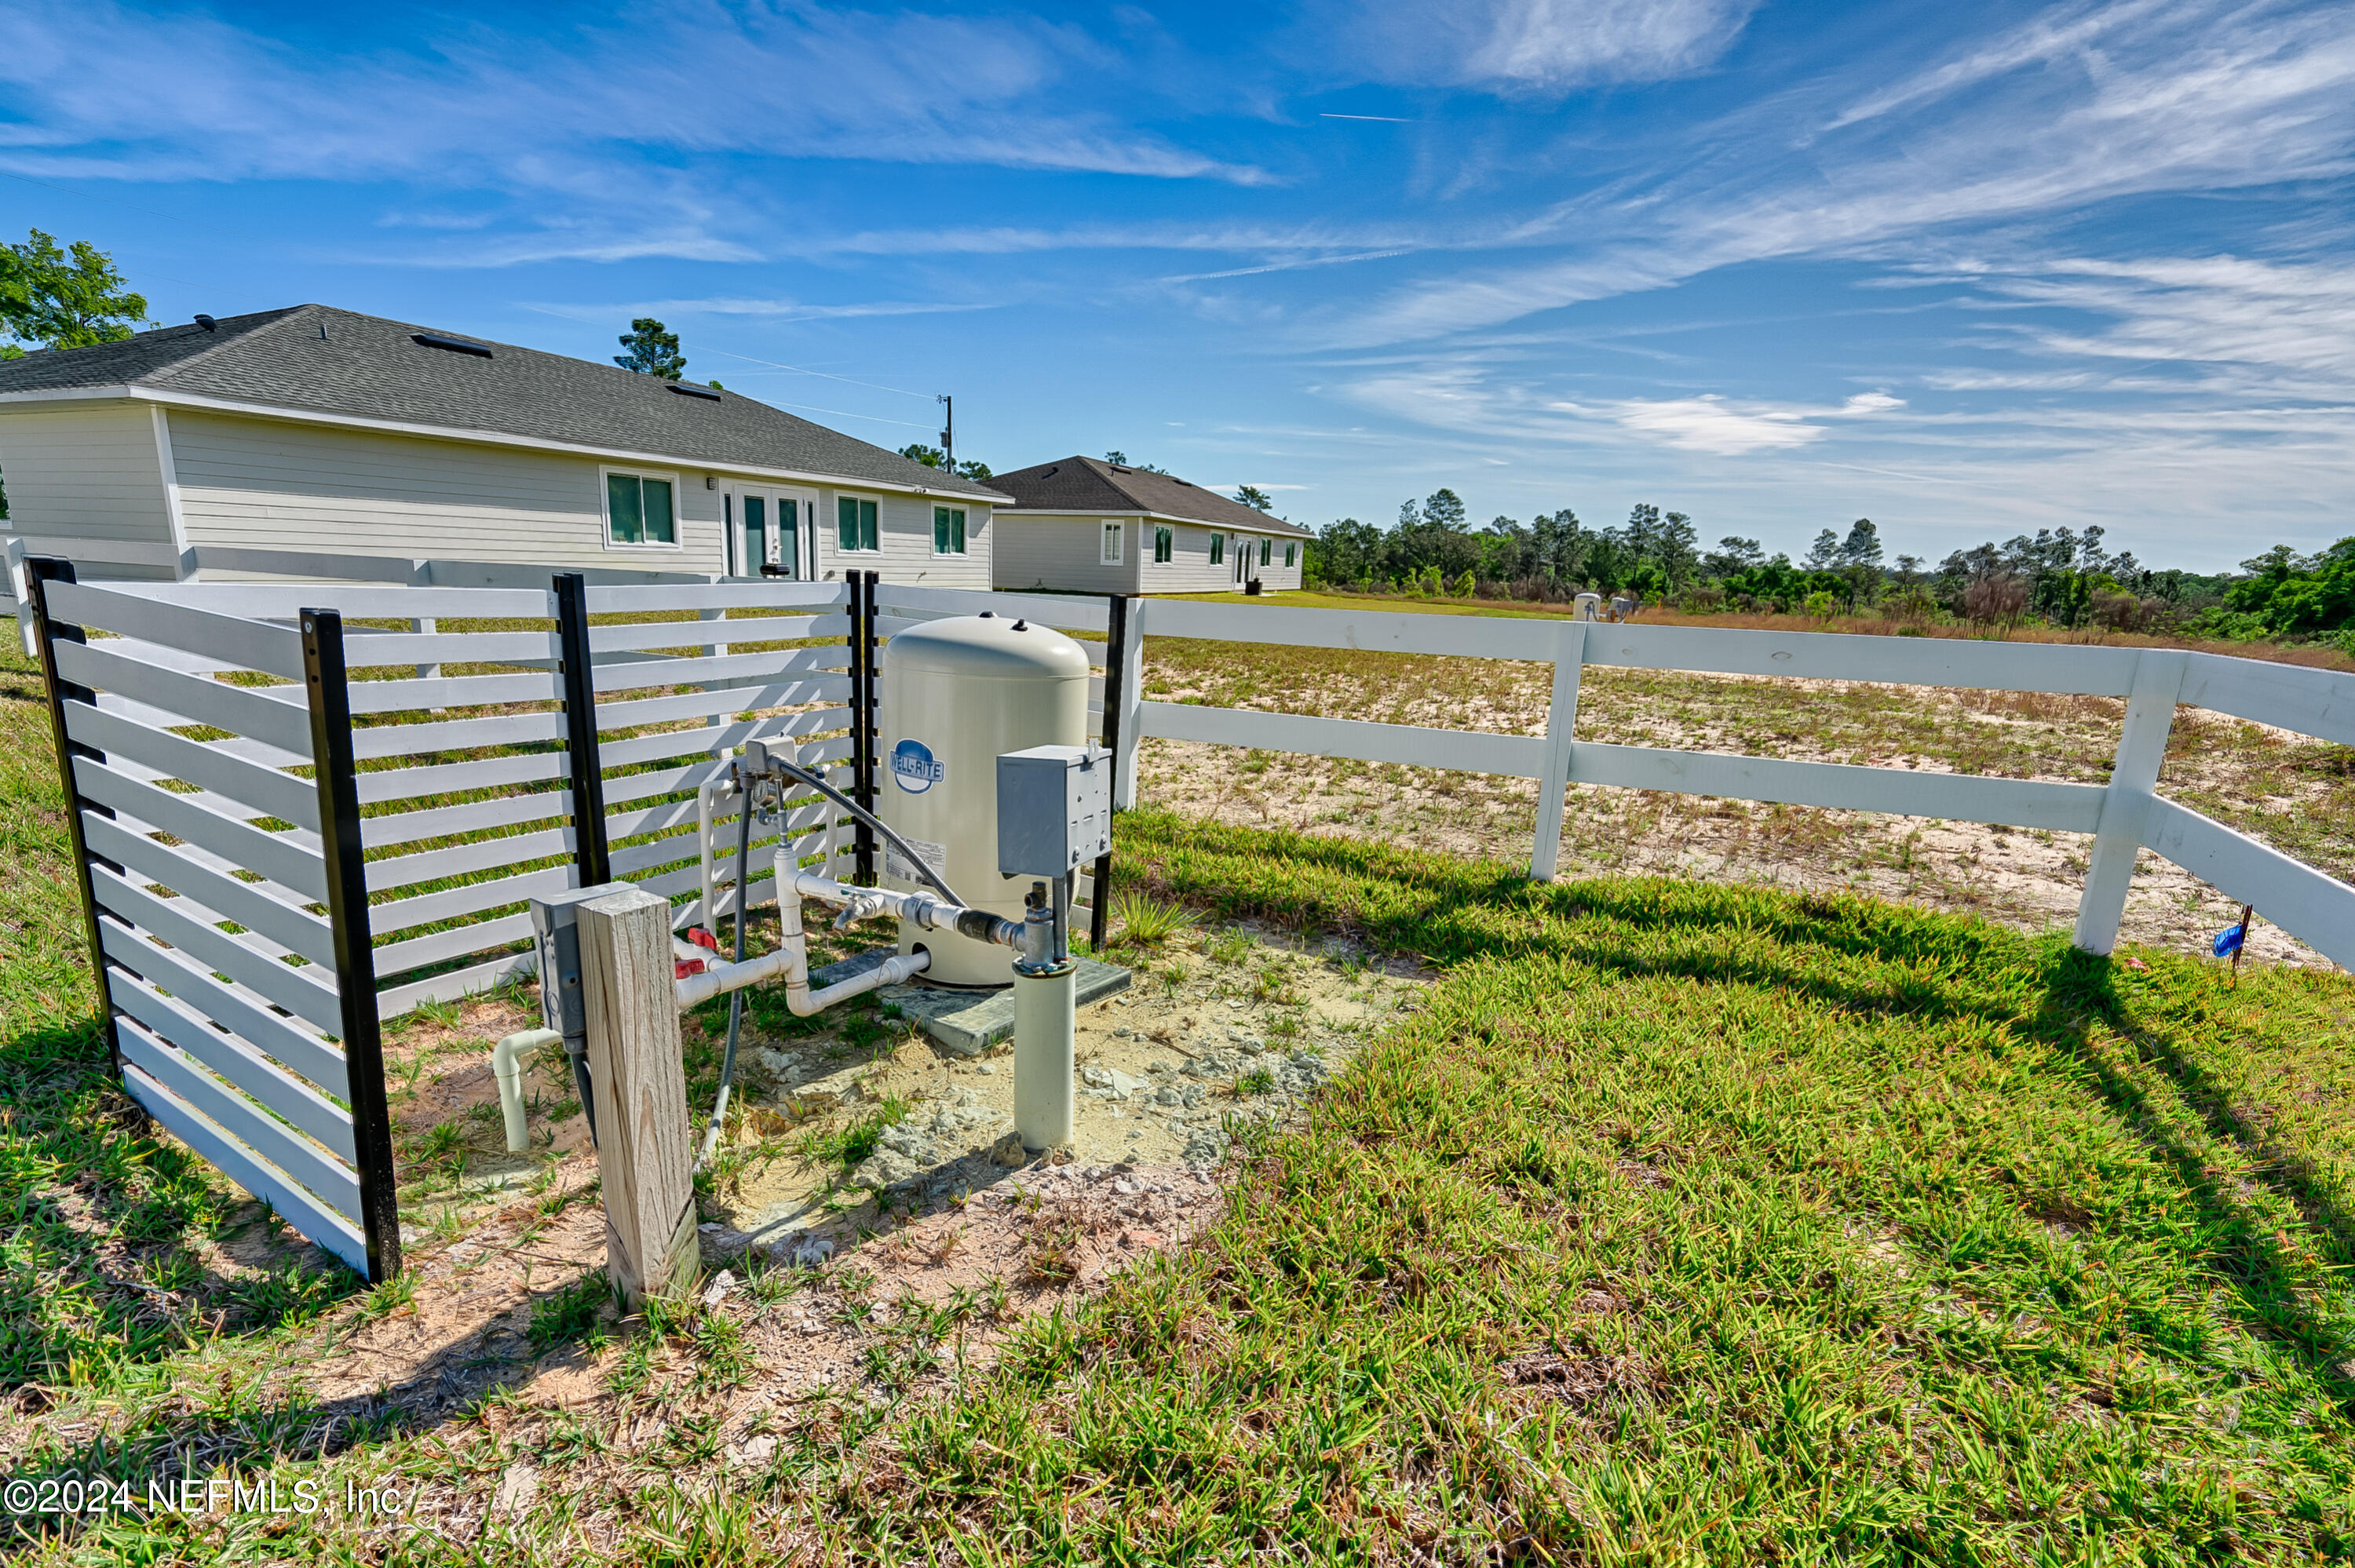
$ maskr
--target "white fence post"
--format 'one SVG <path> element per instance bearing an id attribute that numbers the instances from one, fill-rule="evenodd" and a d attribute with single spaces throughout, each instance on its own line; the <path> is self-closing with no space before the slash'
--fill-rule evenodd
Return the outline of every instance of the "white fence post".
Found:
<path id="1" fill-rule="evenodd" d="M 2115 948 L 2134 868 L 2145 838 L 2149 812 L 2189 660 L 2181 651 L 2146 649 L 2137 657 L 2120 743 L 2103 804 L 2073 936 L 2074 946 L 2092 954 L 2106 955 Z"/>
<path id="2" fill-rule="evenodd" d="M 1136 762 L 1141 717 L 1144 623 L 1149 600 L 1141 595 L 1131 599 L 1122 625 L 1123 643 L 1120 655 L 1121 682 L 1118 693 L 1106 689 L 1105 699 L 1108 709 L 1117 702 L 1118 745 L 1113 781 L 1113 805 L 1115 811 L 1132 809 L 1135 802 Z"/>
<path id="3" fill-rule="evenodd" d="M 1585 622 L 1565 620 L 1560 627 L 1548 723 L 1545 769 L 1541 776 L 1530 874 L 1532 881 L 1551 881 L 1556 874 L 1587 632 Z"/>

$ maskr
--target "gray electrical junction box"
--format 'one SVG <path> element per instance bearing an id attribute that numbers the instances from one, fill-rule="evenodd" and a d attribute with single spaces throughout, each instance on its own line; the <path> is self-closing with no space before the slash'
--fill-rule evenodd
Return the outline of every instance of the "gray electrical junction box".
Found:
<path id="1" fill-rule="evenodd" d="M 1049 745 L 996 757 L 998 863 L 1001 874 L 1008 876 L 1058 877 L 1110 852 L 1112 753 L 1101 747 Z"/>

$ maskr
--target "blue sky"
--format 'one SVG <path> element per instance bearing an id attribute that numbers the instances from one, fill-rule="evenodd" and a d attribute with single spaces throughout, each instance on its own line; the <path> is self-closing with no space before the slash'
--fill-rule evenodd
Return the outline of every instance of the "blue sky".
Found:
<path id="1" fill-rule="evenodd" d="M 129 7 L 95 0 L 14 0 L 0 15 L 0 228 L 91 238 L 114 253 L 165 321 L 316 301 L 602 359 L 632 314 L 657 313 L 685 336 L 691 371 L 895 448 L 936 429 L 932 392 L 956 395 L 960 451 L 1003 469 L 1115 447 L 1209 484 L 1258 483 L 1296 521 L 1394 518 L 1401 499 L 1452 485 L 1477 520 L 1570 507 L 1600 524 L 1646 500 L 1796 554 L 1821 527 L 1871 515 L 1893 547 L 1926 556 L 2045 525 L 2098 524 L 2151 562 L 2219 568 L 2280 539 L 2312 549 L 2355 530 L 2355 16 L 2345 4 L 1750 4 L 1743 0 L 1455 0 L 1166 7 L 855 9 L 780 5 Z"/>

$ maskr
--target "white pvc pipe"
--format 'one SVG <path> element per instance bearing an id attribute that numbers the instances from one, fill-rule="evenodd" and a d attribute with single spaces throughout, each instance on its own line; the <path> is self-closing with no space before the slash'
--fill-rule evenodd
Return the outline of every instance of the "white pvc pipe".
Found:
<path id="1" fill-rule="evenodd" d="M 525 1107 L 521 1092 L 523 1059 L 528 1053 L 562 1041 L 562 1035 L 554 1030 L 539 1029 L 514 1033 L 499 1040 L 493 1048 L 493 1066 L 503 1112 L 506 1147 L 509 1152 L 525 1153 L 528 1148 Z"/>

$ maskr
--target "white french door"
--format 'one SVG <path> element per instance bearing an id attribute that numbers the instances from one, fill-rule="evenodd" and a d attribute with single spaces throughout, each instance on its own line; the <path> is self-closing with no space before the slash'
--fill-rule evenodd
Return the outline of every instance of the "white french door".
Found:
<path id="1" fill-rule="evenodd" d="M 762 576 L 764 567 L 773 568 L 773 575 L 796 579 L 807 579 L 814 549 L 810 531 L 815 523 L 815 493 L 796 490 L 741 488 L 732 492 L 730 570 L 737 576 Z"/>

